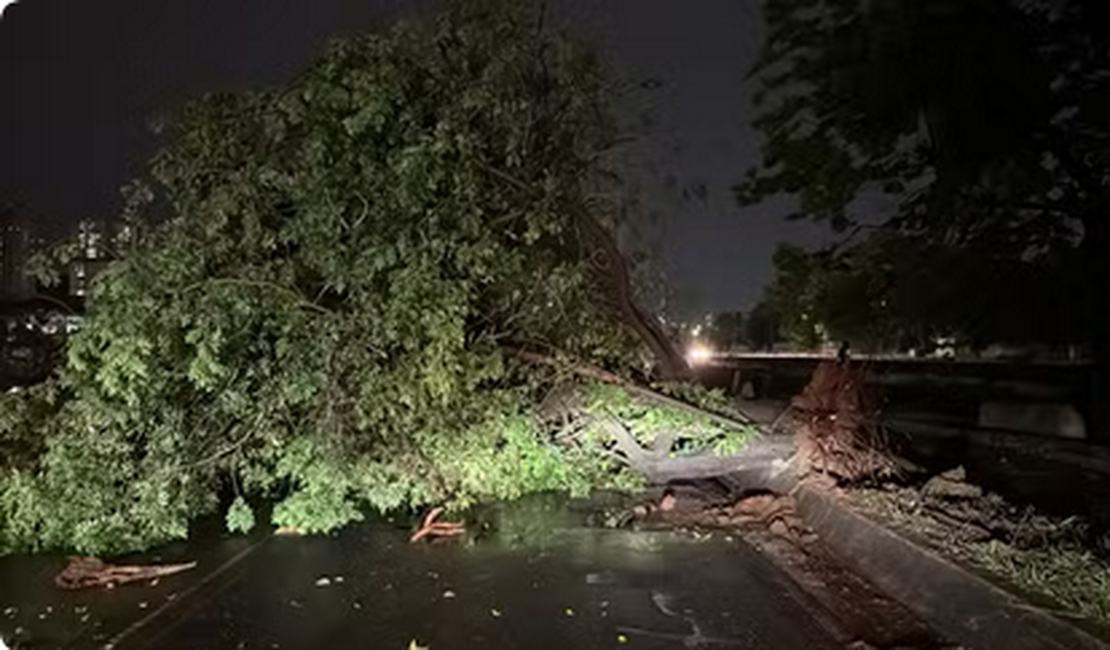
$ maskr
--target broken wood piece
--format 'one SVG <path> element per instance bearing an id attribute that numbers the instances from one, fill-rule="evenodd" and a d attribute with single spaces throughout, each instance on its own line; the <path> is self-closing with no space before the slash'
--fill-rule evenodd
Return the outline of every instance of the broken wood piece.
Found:
<path id="1" fill-rule="evenodd" d="M 443 507 L 437 507 L 430 511 L 426 516 L 420 529 L 415 532 L 410 539 L 410 543 L 414 543 L 425 537 L 451 537 L 463 534 L 466 526 L 462 523 L 450 522 L 437 522 L 436 520 L 443 511 Z"/>
<path id="2" fill-rule="evenodd" d="M 55 585 L 64 589 L 78 589 L 98 587 L 110 588 L 132 582 L 148 580 L 178 573 L 194 568 L 197 562 L 168 565 L 110 565 L 95 557 L 70 557 L 67 565 L 54 579 Z"/>

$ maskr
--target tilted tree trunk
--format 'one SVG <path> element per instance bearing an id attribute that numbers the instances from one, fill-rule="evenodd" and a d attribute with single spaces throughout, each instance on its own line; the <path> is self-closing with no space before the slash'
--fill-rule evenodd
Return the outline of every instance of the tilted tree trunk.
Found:
<path id="1" fill-rule="evenodd" d="M 649 348 L 657 361 L 663 379 L 672 380 L 686 378 L 689 373 L 689 367 L 684 357 L 662 330 L 656 320 L 642 311 L 635 303 L 627 259 L 617 246 L 615 237 L 592 215 L 582 212 L 579 217 L 582 228 L 590 244 L 604 256 L 605 264 L 602 273 L 606 273 L 622 320 Z"/>
<path id="2" fill-rule="evenodd" d="M 683 379 L 689 375 L 689 367 L 684 357 L 662 330 L 656 320 L 643 312 L 635 303 L 627 259 L 617 245 L 615 236 L 591 214 L 586 209 L 577 210 L 577 220 L 589 252 L 601 253 L 605 261 L 603 267 L 597 270 L 602 286 L 607 286 L 620 313 L 622 321 L 641 340 L 648 346 L 659 365 L 662 378 L 668 380 Z M 535 192 L 529 185 L 497 167 L 483 164 L 482 168 L 491 175 L 509 184 L 522 193 L 529 194 Z"/>

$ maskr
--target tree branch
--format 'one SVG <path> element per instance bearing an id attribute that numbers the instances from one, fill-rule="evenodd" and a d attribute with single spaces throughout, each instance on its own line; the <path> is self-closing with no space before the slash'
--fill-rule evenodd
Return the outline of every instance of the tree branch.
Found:
<path id="1" fill-rule="evenodd" d="M 334 313 L 329 310 L 309 300 L 297 291 L 291 288 L 272 282 L 260 280 L 252 280 L 237 278 L 213 278 L 196 283 L 185 288 L 182 292 L 187 293 L 200 289 L 207 285 L 221 285 L 225 284 L 269 288 L 291 297 L 299 305 L 322 314 L 328 315 Z"/>
<path id="2" fill-rule="evenodd" d="M 699 417 L 703 417 L 719 425 L 734 429 L 757 426 L 753 419 L 742 420 L 705 410 L 682 401 L 637 385 L 626 379 L 585 362 L 575 361 L 567 369 L 574 374 L 610 384 L 620 386 L 634 395 L 658 404 L 675 408 Z M 505 351 L 526 362 L 561 368 L 567 367 L 553 357 L 516 348 L 502 347 Z"/>

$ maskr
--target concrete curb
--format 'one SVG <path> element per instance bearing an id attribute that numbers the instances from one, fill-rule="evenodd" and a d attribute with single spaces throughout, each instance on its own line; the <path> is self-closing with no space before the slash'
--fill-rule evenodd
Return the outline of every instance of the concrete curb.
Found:
<path id="1" fill-rule="evenodd" d="M 845 565 L 903 604 L 952 641 L 974 650 L 1110 650 L 1110 642 L 1072 624 L 944 558 L 875 521 L 852 510 L 838 499 L 816 489 L 799 484 L 793 474 L 778 467 L 768 467 L 761 471 L 755 469 L 721 478 L 734 493 L 761 490 L 794 495 L 798 515 Z"/>
<path id="2" fill-rule="evenodd" d="M 1001 588 L 839 503 L 834 498 L 801 485 L 794 492 L 798 514 L 849 567 L 904 604 L 952 640 L 972 648 L 984 650 L 1110 650 L 1110 644 Z"/>

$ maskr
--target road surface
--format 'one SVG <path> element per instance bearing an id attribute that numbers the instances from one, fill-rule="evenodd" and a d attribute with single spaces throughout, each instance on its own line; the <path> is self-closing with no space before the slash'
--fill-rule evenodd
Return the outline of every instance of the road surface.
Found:
<path id="1" fill-rule="evenodd" d="M 439 650 L 466 648 L 588 649 L 593 648 L 728 648 L 780 650 L 817 650 L 846 647 L 843 636 L 775 563 L 740 538 L 719 532 L 710 538 L 689 533 L 616 530 L 582 527 L 502 526 L 498 533 L 439 544 L 408 544 L 406 528 L 381 522 L 352 527 L 332 537 L 229 538 L 207 543 L 180 544 L 143 558 L 171 562 L 197 558 L 199 566 L 191 572 L 163 579 L 157 585 L 132 585 L 106 591 L 62 592 L 50 586 L 51 577 L 65 562 L 59 557 L 3 558 L 0 563 L 0 635 L 10 647 L 217 649 L 282 648 L 376 648 L 404 650 L 413 645 Z"/>

